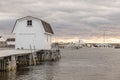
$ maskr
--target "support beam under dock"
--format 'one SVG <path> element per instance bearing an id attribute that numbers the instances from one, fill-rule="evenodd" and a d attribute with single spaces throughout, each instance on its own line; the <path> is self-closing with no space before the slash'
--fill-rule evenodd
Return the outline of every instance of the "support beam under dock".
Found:
<path id="1" fill-rule="evenodd" d="M 58 50 L 38 50 L 40 51 L 36 51 L 33 53 L 16 54 L 3 57 L 0 58 L 0 71 L 15 71 L 17 68 L 25 66 L 39 65 L 41 62 L 48 61 L 56 61 L 60 59 L 61 58 L 60 51 Z"/>

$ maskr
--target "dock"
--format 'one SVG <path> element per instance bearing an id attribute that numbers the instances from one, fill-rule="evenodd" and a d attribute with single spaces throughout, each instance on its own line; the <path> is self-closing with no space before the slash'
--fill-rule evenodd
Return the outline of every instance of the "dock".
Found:
<path id="1" fill-rule="evenodd" d="M 38 65 L 42 62 L 47 61 L 56 61 L 60 59 L 61 58 L 60 54 L 60 50 L 23 50 L 9 49 L 5 50 L 7 49 L 2 49 L 4 50 L 0 50 L 0 71 L 13 71 L 20 67 L 27 66 Z"/>

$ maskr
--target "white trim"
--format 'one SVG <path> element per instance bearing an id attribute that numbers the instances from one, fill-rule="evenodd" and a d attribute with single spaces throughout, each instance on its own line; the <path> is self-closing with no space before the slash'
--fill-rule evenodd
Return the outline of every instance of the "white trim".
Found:
<path id="1" fill-rule="evenodd" d="M 46 32 L 43 34 L 50 35 L 52 36 L 54 34 Z"/>

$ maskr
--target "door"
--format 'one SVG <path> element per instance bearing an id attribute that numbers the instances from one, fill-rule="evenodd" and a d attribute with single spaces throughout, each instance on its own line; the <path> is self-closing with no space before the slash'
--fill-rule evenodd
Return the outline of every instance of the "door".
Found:
<path id="1" fill-rule="evenodd" d="M 33 34 L 23 34 L 19 35 L 19 40 L 18 41 L 20 50 L 21 49 L 30 49 L 30 48 L 34 49 L 35 43 L 35 35 Z"/>

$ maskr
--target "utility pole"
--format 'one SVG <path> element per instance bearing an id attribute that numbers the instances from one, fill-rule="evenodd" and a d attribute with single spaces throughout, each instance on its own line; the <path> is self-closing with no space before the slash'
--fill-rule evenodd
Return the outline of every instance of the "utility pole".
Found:
<path id="1" fill-rule="evenodd" d="M 104 25 L 104 31 L 103 38 L 104 48 L 106 44 L 106 30 Z"/>
<path id="2" fill-rule="evenodd" d="M 104 43 L 106 43 L 106 36 L 105 31 L 104 29 L 104 34 L 103 35 L 104 39 Z"/>

